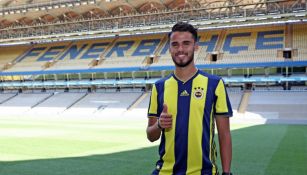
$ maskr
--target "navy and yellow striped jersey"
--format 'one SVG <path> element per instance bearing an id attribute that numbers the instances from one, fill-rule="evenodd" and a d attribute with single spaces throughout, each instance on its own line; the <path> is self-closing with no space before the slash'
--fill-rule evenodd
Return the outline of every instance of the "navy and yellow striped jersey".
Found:
<path id="1" fill-rule="evenodd" d="M 224 84 L 221 78 L 198 70 L 198 71 L 191 79 L 186 82 L 181 82 L 173 73 L 165 78 L 158 81 L 153 85 L 148 112 L 148 117 L 159 117 L 163 108 L 163 104 L 167 104 L 168 108 L 168 113 L 172 115 L 173 119 L 172 129 L 165 129 L 162 131 L 161 142 L 159 148 L 160 159 L 158 161 L 155 169 L 153 175 L 209 175 L 213 175 L 217 174 L 217 168 L 215 163 L 216 157 L 216 149 L 214 139 L 215 115 L 232 116 L 232 110 Z"/>

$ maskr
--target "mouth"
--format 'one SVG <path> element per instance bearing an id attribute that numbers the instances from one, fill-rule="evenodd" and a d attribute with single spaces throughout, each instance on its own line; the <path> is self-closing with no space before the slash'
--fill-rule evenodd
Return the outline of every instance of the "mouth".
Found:
<path id="1" fill-rule="evenodd" d="M 178 57 L 180 58 L 181 57 L 186 57 L 187 55 L 188 54 L 180 53 L 178 54 L 174 55 Z"/>

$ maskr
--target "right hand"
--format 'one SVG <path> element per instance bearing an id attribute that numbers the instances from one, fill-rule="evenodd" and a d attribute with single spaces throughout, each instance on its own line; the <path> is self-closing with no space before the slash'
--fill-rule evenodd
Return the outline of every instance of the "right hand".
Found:
<path id="1" fill-rule="evenodd" d="M 168 108 L 166 104 L 163 104 L 163 109 L 161 114 L 160 115 L 159 120 L 158 118 L 161 128 L 165 129 L 170 128 L 172 128 L 172 115 L 168 113 Z"/>

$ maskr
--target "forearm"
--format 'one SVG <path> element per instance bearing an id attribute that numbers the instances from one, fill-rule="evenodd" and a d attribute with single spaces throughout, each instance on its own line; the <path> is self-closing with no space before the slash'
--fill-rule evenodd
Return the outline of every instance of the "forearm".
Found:
<path id="1" fill-rule="evenodd" d="M 232 145 L 231 136 L 230 132 L 225 132 L 227 133 L 223 133 L 219 134 L 220 152 L 222 166 L 223 172 L 230 172 L 231 167 L 232 153 Z"/>
<path id="2" fill-rule="evenodd" d="M 147 137 L 149 141 L 153 142 L 159 139 L 161 134 L 161 130 L 158 126 L 158 122 L 155 122 L 153 125 L 149 126 L 148 126 L 146 131 L 147 133 Z"/>

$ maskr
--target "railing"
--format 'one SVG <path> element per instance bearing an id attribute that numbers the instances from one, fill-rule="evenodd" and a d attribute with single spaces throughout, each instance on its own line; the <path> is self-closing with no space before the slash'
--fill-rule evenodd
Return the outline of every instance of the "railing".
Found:
<path id="1" fill-rule="evenodd" d="M 62 81 L 26 81 L 22 82 L 18 81 L 4 81 L 0 82 L 0 88 L 4 89 L 9 88 L 21 88 L 25 87 L 32 88 L 41 88 L 70 87 L 75 87 L 82 88 L 96 86 L 128 86 L 141 85 L 145 86 L 146 85 L 150 85 L 157 81 L 160 78 L 144 79 L 137 78 L 135 79 L 122 79 L 118 80 L 114 79 L 103 80 L 103 79 L 89 81 L 89 80 Z M 247 78 L 241 77 L 222 77 L 225 83 L 261 83 L 272 82 L 270 83 L 279 82 L 307 82 L 307 77 L 304 75 L 298 75 L 294 76 L 287 77 L 281 76 L 272 76 L 268 77 L 262 76 L 255 76 Z"/>

